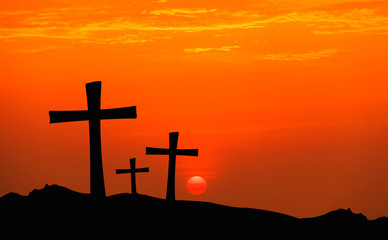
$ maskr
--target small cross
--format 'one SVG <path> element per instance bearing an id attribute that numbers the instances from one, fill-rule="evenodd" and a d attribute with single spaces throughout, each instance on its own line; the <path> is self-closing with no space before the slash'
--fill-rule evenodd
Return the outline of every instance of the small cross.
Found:
<path id="1" fill-rule="evenodd" d="M 136 158 L 131 158 L 130 161 L 130 169 L 116 169 L 116 174 L 120 174 L 131 173 L 131 189 L 132 195 L 136 195 L 137 194 L 136 187 L 136 178 L 135 174 L 138 172 L 149 172 L 149 168 L 140 168 L 136 169 L 135 164 L 136 166 Z"/>
<path id="2" fill-rule="evenodd" d="M 175 200 L 175 179 L 176 157 L 177 155 L 190 156 L 198 156 L 198 149 L 177 149 L 177 147 L 179 132 L 170 132 L 169 135 L 169 148 L 158 148 L 146 147 L 146 155 L 169 155 L 168 178 L 166 199 L 173 201 Z"/>

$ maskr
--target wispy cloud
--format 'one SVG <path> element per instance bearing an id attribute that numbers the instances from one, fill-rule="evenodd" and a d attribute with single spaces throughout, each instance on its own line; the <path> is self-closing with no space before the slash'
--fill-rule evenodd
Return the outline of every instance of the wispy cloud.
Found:
<path id="1" fill-rule="evenodd" d="M 377 9 L 350 9 L 352 10 L 332 11 L 315 11 L 299 13 L 290 13 L 279 18 L 289 22 L 299 22 L 304 23 L 311 27 L 314 34 L 337 34 L 350 33 L 373 34 L 388 34 L 388 15 L 383 15 L 378 12 Z"/>
<path id="2" fill-rule="evenodd" d="M 53 46 L 49 45 L 49 46 L 38 47 L 26 49 L 16 49 L 12 51 L 15 53 L 24 54 L 28 54 L 39 53 L 44 51 L 51 50 L 55 49 L 64 48 L 63 46 Z"/>
<path id="3" fill-rule="evenodd" d="M 79 39 L 92 38 L 97 31 L 120 31 L 123 36 L 129 33 L 124 31 L 175 31 L 186 32 L 219 31 L 245 29 L 259 29 L 275 24 L 297 22 L 305 24 L 311 28 L 312 33 L 317 34 L 367 33 L 388 34 L 388 15 L 381 12 L 381 8 L 388 7 L 388 5 L 374 5 L 368 8 L 354 8 L 334 10 L 328 8 L 308 9 L 291 12 L 285 12 L 269 15 L 259 14 L 252 10 L 240 11 L 220 11 L 216 9 L 199 9 L 183 8 L 161 9 L 133 12 L 120 12 L 117 8 L 115 12 L 110 12 L 100 8 L 94 9 L 90 7 L 80 8 L 65 8 L 31 11 L 13 11 L 5 12 L 4 18 L 0 20 L 0 38 L 39 37 L 73 39 Z M 198 17 L 208 13 L 206 20 L 197 21 L 169 20 L 164 18 L 162 22 L 159 18 L 165 16 Z"/>
<path id="4" fill-rule="evenodd" d="M 20 38 L 29 38 L 33 37 L 37 38 L 62 39 L 68 39 L 72 40 L 81 39 L 86 39 L 86 33 L 79 32 L 72 28 L 66 27 L 50 27 L 44 26 L 46 27 L 20 28 L 0 28 L 0 39 L 7 40 L 5 39 Z"/>
<path id="5" fill-rule="evenodd" d="M 97 38 L 89 38 L 82 40 L 80 40 L 80 42 L 85 43 L 89 43 L 100 44 L 104 45 L 107 44 L 112 45 L 119 44 L 140 43 L 152 42 L 157 40 L 164 39 L 171 39 L 171 37 L 165 36 L 164 37 L 160 36 L 144 36 L 133 34 L 129 34 L 125 35 L 121 35 L 113 37 Z"/>
<path id="6" fill-rule="evenodd" d="M 166 9 L 147 11 L 143 11 L 142 14 L 147 14 L 159 16 L 160 15 L 180 16 L 181 17 L 197 17 L 202 14 L 211 13 L 213 13 L 217 11 L 217 9 L 194 9 L 186 8 L 184 9 Z"/>
<path id="7" fill-rule="evenodd" d="M 213 48 L 198 48 L 184 49 L 184 52 L 197 53 L 211 51 L 222 51 L 227 52 L 233 50 L 231 49 L 236 49 L 241 47 L 239 46 L 221 46 L 223 47 Z"/>
<path id="8" fill-rule="evenodd" d="M 266 60 L 289 61 L 298 61 L 316 59 L 330 57 L 339 52 L 339 51 L 340 50 L 331 48 L 332 49 L 326 49 L 301 53 L 292 53 L 288 52 L 279 54 L 268 54 L 262 57 Z"/>
<path id="9" fill-rule="evenodd" d="M 267 12 L 258 10 L 253 8 L 223 9 L 215 7 L 203 8 L 166 8 L 173 3 L 163 4 L 167 1 L 155 1 L 153 7 L 148 7 L 146 11 L 140 6 L 131 5 L 122 8 L 110 6 L 61 7 L 45 9 L 29 9 L 2 11 L 0 19 L 0 40 L 14 40 L 28 38 L 45 38 L 51 40 L 64 40 L 73 43 L 108 44 L 128 44 L 153 42 L 163 39 L 173 40 L 177 34 L 207 34 L 207 38 L 218 36 L 233 36 L 240 39 L 239 31 L 249 30 L 251 35 L 255 30 L 264 29 L 268 27 L 274 28 L 289 23 L 300 23 L 310 30 L 311 34 L 321 35 L 356 34 L 388 34 L 388 3 L 378 2 L 371 4 L 351 4 L 335 6 L 330 5 L 306 9 L 296 9 Z M 334 54 L 332 50 L 327 53 L 327 49 L 310 53 L 296 54 L 291 53 L 274 55 L 267 55 L 264 59 L 314 59 L 319 56 Z M 239 46 L 229 46 L 225 43 L 219 43 L 225 47 L 207 48 L 189 48 L 183 46 L 185 52 L 196 53 L 210 51 L 229 51 Z"/>

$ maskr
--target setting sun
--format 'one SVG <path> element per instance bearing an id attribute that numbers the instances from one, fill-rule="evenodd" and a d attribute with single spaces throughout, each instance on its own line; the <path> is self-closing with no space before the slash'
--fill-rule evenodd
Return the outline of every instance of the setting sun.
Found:
<path id="1" fill-rule="evenodd" d="M 198 176 L 193 176 L 187 181 L 186 185 L 187 189 L 190 193 L 194 195 L 198 195 L 204 193 L 207 187 L 207 183 L 206 182 L 202 177 Z"/>

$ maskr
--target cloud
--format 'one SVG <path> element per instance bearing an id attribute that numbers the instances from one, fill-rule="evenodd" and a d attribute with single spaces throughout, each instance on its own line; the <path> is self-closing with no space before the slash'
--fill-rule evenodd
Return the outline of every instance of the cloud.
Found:
<path id="1" fill-rule="evenodd" d="M 15 38 L 27 38 L 34 37 L 54 39 L 66 39 L 71 40 L 84 39 L 86 38 L 85 34 L 76 31 L 72 28 L 64 27 L 55 27 L 41 26 L 43 27 L 23 28 L 0 28 L 0 39 L 5 40 Z"/>
<path id="2" fill-rule="evenodd" d="M 388 3 L 380 2 L 357 4 L 329 5 L 306 9 L 300 8 L 280 9 L 273 11 L 245 7 L 222 9 L 222 5 L 205 8 L 171 8 L 157 9 L 163 6 L 169 6 L 174 3 L 160 4 L 166 1 L 153 1 L 153 6 L 147 6 L 148 10 L 144 11 L 144 5 L 134 6 L 80 6 L 33 9 L 15 9 L 7 11 L 3 10 L 0 13 L 0 41 L 15 41 L 25 38 L 45 38 L 53 45 L 70 43 L 99 44 L 134 44 L 154 42 L 163 39 L 173 40 L 179 34 L 184 33 L 188 36 L 203 33 L 209 38 L 217 36 L 217 41 L 222 41 L 222 36 L 229 36 L 223 38 L 251 38 L 258 34 L 255 30 L 268 28 L 274 29 L 282 24 L 291 23 L 301 23 L 313 34 L 319 35 L 360 34 L 388 34 Z M 324 50 L 306 53 L 267 54 L 264 59 L 290 60 L 313 59 L 334 54 L 333 50 L 328 51 Z M 189 48 L 182 46 L 185 52 L 197 53 L 201 52 L 214 51 L 228 52 L 239 46 L 227 46 L 215 48 Z M 248 37 L 238 31 L 251 30 Z M 221 46 L 227 44 L 219 42 Z M 64 40 L 60 44 L 58 40 Z M 271 30 L 270 34 L 276 31 Z"/>
<path id="3" fill-rule="evenodd" d="M 110 20 L 91 23 L 79 26 L 73 29 L 78 32 L 89 33 L 100 31 L 136 31 L 159 32 L 184 32 L 191 33 L 196 32 L 225 30 L 244 29 L 264 28 L 266 24 L 261 21 L 255 21 L 231 23 L 220 23 L 206 24 L 196 25 L 188 23 L 182 24 L 173 23 L 170 25 L 165 23 L 160 25 L 158 21 L 154 22 L 144 22 L 140 23 L 130 18 L 121 17 Z"/>
<path id="4" fill-rule="evenodd" d="M 263 56 L 262 58 L 266 60 L 288 61 L 300 61 L 305 60 L 318 59 L 328 57 L 330 57 L 339 52 L 339 50 L 337 49 L 331 48 L 329 49 L 325 49 L 317 51 L 306 52 L 302 53 L 290 53 L 290 52 L 278 54 L 268 54 Z"/>
<path id="5" fill-rule="evenodd" d="M 182 17 L 198 17 L 199 14 L 203 14 L 216 12 L 218 10 L 216 9 L 192 9 L 186 8 L 188 9 L 167 9 L 157 10 L 147 11 L 143 11 L 142 14 L 149 14 L 158 16 L 161 15 L 179 16 Z"/>
<path id="6" fill-rule="evenodd" d="M 113 37 L 90 38 L 82 40 L 79 42 L 86 43 L 91 43 L 104 45 L 107 44 L 111 45 L 120 44 L 141 43 L 151 42 L 162 39 L 171 39 L 171 37 L 166 36 L 162 37 L 156 36 L 142 36 L 134 34 L 129 34 L 125 35 L 121 35 Z"/>
<path id="7" fill-rule="evenodd" d="M 168 32 L 185 32 L 190 33 L 208 31 L 215 31 L 253 29 L 265 28 L 271 25 L 295 22 L 306 24 L 314 34 L 372 33 L 377 34 L 388 34 L 388 26 L 388 4 L 375 3 L 371 5 L 349 5 L 338 7 L 325 7 L 309 9 L 300 9 L 296 11 L 267 14 L 251 10 L 221 10 L 214 8 L 198 8 L 194 9 L 188 8 L 179 8 L 148 10 L 122 10 L 108 6 L 100 7 L 82 7 L 42 9 L 38 10 L 16 10 L 1 13 L 4 18 L 0 18 L 0 38 L 40 37 L 51 38 L 78 39 L 93 38 L 96 32 L 109 31 L 121 32 L 124 37 L 129 31 Z M 167 18 L 159 19 L 165 16 L 176 16 L 192 18 L 201 16 L 208 15 L 200 21 L 175 19 L 171 21 Z"/>
<path id="8" fill-rule="evenodd" d="M 233 50 L 231 49 L 236 49 L 241 47 L 239 46 L 221 46 L 223 47 L 215 48 L 198 48 L 188 49 L 184 49 L 184 52 L 195 53 L 211 51 L 223 51 L 225 52 Z"/>
<path id="9" fill-rule="evenodd" d="M 333 11 L 314 11 L 296 15 L 288 15 L 289 21 L 302 22 L 308 24 L 313 29 L 313 34 L 340 34 L 349 33 L 372 34 L 388 34 L 388 16 L 379 14 L 379 12 L 375 9 L 351 9 L 353 10 Z"/>
<path id="10" fill-rule="evenodd" d="M 63 46 L 53 46 L 49 45 L 51 46 L 46 46 L 33 48 L 27 49 L 16 49 L 12 51 L 15 53 L 24 54 L 28 54 L 39 53 L 44 51 L 51 50 L 55 49 L 64 48 Z"/>

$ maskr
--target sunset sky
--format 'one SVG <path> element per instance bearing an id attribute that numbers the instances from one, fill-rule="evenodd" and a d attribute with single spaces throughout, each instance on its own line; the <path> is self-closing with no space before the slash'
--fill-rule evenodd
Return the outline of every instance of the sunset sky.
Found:
<path id="1" fill-rule="evenodd" d="M 115 175 L 115 168 L 129 168 L 129 158 L 137 158 L 136 167 L 150 167 L 150 173 L 137 174 L 137 192 L 164 198 L 166 193 L 168 156 L 145 156 L 145 147 L 168 147 L 168 132 L 180 131 L 178 148 L 199 148 L 199 157 L 177 157 L 176 198 L 206 201 L 235 206 L 265 209 L 301 217 L 315 216 L 340 208 L 350 208 L 355 212 L 361 212 L 371 219 L 388 214 L 388 1 L 349 0 L 215 0 L 16 0 L 0 2 L 0 110 L 0 196 L 12 191 L 25 195 L 35 188 L 41 188 L 46 184 L 57 184 L 82 192 L 89 192 L 89 142 L 87 122 L 49 124 L 49 110 L 87 110 L 85 82 L 102 81 L 102 108 L 137 106 L 137 119 L 102 120 L 102 151 L 106 191 L 108 195 L 130 191 L 130 175 Z M 207 191 L 200 195 L 192 195 L 186 189 L 186 181 L 197 174 L 207 181 Z"/>

